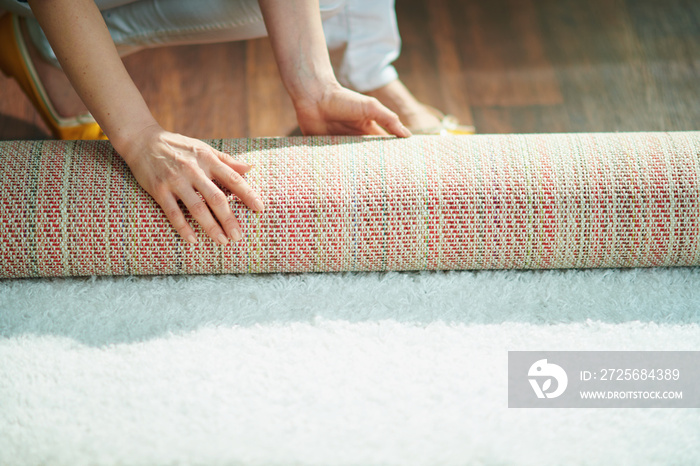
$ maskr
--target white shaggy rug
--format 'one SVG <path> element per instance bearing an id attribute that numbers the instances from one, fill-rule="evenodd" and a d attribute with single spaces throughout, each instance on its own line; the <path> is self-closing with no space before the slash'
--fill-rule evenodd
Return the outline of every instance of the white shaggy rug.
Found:
<path id="1" fill-rule="evenodd" d="M 149 464 L 243 464 L 366 465 L 511 464 L 534 465 L 581 464 L 700 464 L 700 409 L 508 409 L 507 404 L 507 350 L 700 350 L 700 269 L 661 269 L 528 272 L 476 272 L 113 278 L 0 281 L 0 465 Z"/>

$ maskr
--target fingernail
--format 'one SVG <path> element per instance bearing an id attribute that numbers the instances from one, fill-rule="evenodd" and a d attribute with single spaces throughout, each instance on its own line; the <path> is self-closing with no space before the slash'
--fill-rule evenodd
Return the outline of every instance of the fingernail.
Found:
<path id="1" fill-rule="evenodd" d="M 264 206 L 262 201 L 260 199 L 256 199 L 253 203 L 253 206 L 254 210 L 262 212 L 264 210 Z"/>
<path id="2" fill-rule="evenodd" d="M 197 243 L 197 239 L 195 235 L 193 234 L 188 234 L 186 238 L 187 241 L 192 244 L 196 244 Z"/>
<path id="3" fill-rule="evenodd" d="M 221 245 L 225 245 L 229 242 L 226 236 L 222 233 L 220 233 L 217 237 L 218 241 Z"/>
<path id="4" fill-rule="evenodd" d="M 241 240 L 242 238 L 242 233 L 240 229 L 236 228 L 234 228 L 232 232 L 232 238 L 234 242 L 237 242 Z"/>
<path id="5" fill-rule="evenodd" d="M 411 136 L 412 134 L 410 130 L 408 128 L 403 125 L 402 124 L 402 128 L 405 136 Z"/>

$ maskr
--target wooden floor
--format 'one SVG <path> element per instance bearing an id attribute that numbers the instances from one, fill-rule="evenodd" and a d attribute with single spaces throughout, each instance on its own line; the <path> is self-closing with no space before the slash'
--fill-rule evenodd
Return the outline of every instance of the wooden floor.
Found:
<path id="1" fill-rule="evenodd" d="M 463 122 L 475 125 L 480 133 L 595 131 L 700 130 L 700 1 L 689 0 L 397 0 L 397 12 L 403 40 L 403 53 L 395 64 L 403 81 L 421 100 L 458 116 Z M 277 136 L 290 134 L 297 128 L 293 110 L 279 79 L 267 39 L 241 43 L 163 48 L 137 53 L 124 61 L 160 123 L 170 129 L 201 138 Z M 35 139 L 49 137 L 44 126 L 15 82 L 0 76 L 0 139 Z"/>

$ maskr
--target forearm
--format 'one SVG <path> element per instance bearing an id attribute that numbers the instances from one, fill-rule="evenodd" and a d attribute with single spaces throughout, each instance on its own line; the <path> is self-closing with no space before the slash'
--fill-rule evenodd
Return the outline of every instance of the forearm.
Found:
<path id="1" fill-rule="evenodd" d="M 319 9 L 318 0 L 301 0 L 297 1 L 281 0 L 259 0 L 260 5 L 283 83 L 296 106 L 316 101 L 327 89 L 339 87 L 332 68 L 324 37 Z"/>
<path id="2" fill-rule="evenodd" d="M 38 21 L 50 42 L 63 69 L 76 91 L 117 150 L 123 155 L 127 152 L 128 143 L 143 128 L 156 124 L 143 98 L 125 69 L 101 15 L 93 0 L 29 0 L 30 5 Z"/>

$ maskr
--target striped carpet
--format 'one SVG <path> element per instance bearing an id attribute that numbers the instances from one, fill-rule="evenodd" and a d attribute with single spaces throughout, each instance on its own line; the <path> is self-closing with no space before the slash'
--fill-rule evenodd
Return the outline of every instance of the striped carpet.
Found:
<path id="1" fill-rule="evenodd" d="M 469 137 L 414 136 L 409 139 L 333 137 L 248 139 L 210 141 L 216 148 L 256 166 L 245 177 L 261 194 L 267 210 L 261 214 L 252 212 L 231 196 L 231 202 L 245 237 L 239 244 L 220 246 L 207 238 L 192 246 L 178 236 L 157 204 L 139 187 L 126 166 L 107 141 L 17 141 L 0 143 L 0 190 L 0 278 L 63 276 L 361 271 L 513 269 L 681 266 L 700 265 L 700 132 L 669 133 L 612 133 L 525 135 L 489 135 Z"/>

